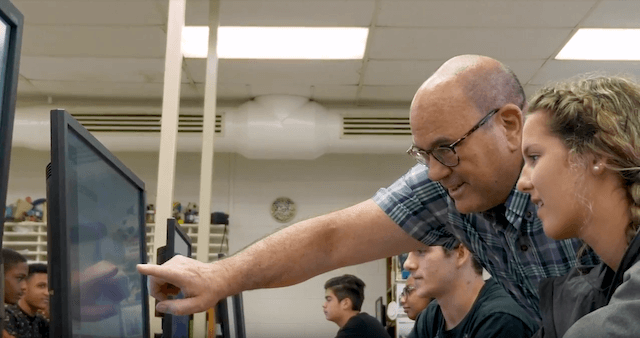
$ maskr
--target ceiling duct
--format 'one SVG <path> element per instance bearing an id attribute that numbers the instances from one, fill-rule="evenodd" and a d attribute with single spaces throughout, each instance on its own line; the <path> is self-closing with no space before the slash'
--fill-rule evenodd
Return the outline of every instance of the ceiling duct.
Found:
<path id="1" fill-rule="evenodd" d="M 406 110 L 383 110 L 357 108 L 330 110 L 304 97 L 285 95 L 259 96 L 237 107 L 221 107 L 217 109 L 215 152 L 235 152 L 252 159 L 314 159 L 326 153 L 352 153 L 395 154 L 402 153 L 411 142 Z M 110 150 L 116 152 L 158 151 L 160 142 L 160 107 L 123 107 L 75 106 L 66 109 Z M 13 146 L 48 151 L 50 147 L 49 110 L 58 108 L 53 106 L 18 107 L 16 111 Z M 202 108 L 180 108 L 177 148 L 179 152 L 200 152 L 202 147 Z"/>

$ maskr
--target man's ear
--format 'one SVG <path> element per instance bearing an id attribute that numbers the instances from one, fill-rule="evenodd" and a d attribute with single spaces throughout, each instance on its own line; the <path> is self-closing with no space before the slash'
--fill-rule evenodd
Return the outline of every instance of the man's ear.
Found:
<path id="1" fill-rule="evenodd" d="M 349 297 L 345 297 L 344 299 L 340 301 L 340 305 L 341 309 L 347 311 L 352 309 L 352 302 L 350 298 Z"/>
<path id="2" fill-rule="evenodd" d="M 470 259 L 471 255 L 470 251 L 466 249 L 463 245 L 460 245 L 455 249 L 456 259 L 458 267 L 461 267 L 466 264 L 466 262 Z"/>
<path id="3" fill-rule="evenodd" d="M 519 107 L 513 104 L 507 104 L 500 109 L 497 114 L 498 122 L 503 130 L 507 144 L 509 150 L 520 152 L 522 139 L 522 132 L 524 120 L 523 112 L 521 111 Z"/>

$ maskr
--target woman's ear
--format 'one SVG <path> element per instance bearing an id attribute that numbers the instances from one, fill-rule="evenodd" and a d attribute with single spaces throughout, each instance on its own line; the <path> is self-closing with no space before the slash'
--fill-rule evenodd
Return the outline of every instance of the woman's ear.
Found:
<path id="1" fill-rule="evenodd" d="M 587 162 L 589 165 L 588 169 L 593 175 L 598 176 L 604 173 L 606 168 L 607 168 L 607 164 L 608 160 L 606 158 L 598 157 L 594 155 L 590 155 L 588 156 L 588 160 Z"/>

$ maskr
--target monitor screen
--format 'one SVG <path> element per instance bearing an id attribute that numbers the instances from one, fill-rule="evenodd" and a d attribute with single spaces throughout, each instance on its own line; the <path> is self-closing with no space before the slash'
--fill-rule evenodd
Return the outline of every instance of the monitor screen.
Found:
<path id="1" fill-rule="evenodd" d="M 149 337 L 147 279 L 136 271 L 136 263 L 146 263 L 145 202 L 144 183 L 127 168 L 68 113 L 62 110 L 51 110 L 52 161 L 49 167 L 48 190 L 48 248 L 49 266 L 55 267 L 49 275 L 51 292 L 50 312 L 52 337 Z"/>
<path id="2" fill-rule="evenodd" d="M 167 220 L 167 245 L 165 251 L 165 261 L 176 255 L 181 255 L 187 257 L 191 257 L 192 249 L 192 245 L 190 237 L 187 234 L 180 226 L 175 219 L 172 218 Z M 180 316 L 165 314 L 163 321 L 163 338 L 190 338 L 190 321 L 192 316 Z M 184 295 L 181 291 L 174 299 L 184 299 Z"/>

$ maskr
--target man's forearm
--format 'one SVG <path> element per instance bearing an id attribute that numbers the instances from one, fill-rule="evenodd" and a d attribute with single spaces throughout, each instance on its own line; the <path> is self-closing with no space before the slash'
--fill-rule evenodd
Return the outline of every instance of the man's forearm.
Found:
<path id="1" fill-rule="evenodd" d="M 412 250 L 422 246 L 419 242 L 413 239 L 402 230 L 372 201 L 368 200 L 355 206 L 326 215 L 300 222 L 275 233 L 252 245 L 236 255 L 220 262 L 233 277 L 233 281 L 227 285 L 231 294 L 246 290 L 286 286 L 298 283 L 325 272 L 349 265 L 362 263 Z"/>

